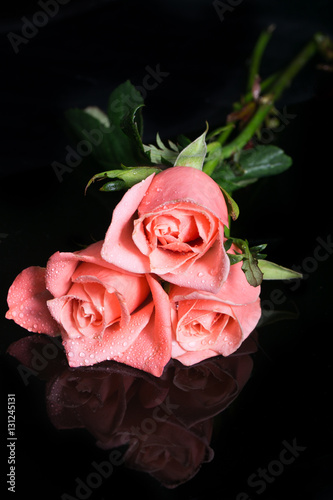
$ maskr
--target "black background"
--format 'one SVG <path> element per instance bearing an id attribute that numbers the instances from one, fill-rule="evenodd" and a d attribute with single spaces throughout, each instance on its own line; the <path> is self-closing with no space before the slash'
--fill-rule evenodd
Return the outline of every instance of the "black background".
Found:
<path id="1" fill-rule="evenodd" d="M 18 273 L 30 265 L 44 265 L 51 254 L 58 250 L 76 250 L 77 246 L 103 237 L 117 196 L 105 198 L 94 193 L 83 196 L 84 185 L 95 171 L 74 170 L 59 181 L 50 165 L 54 161 L 64 162 L 69 140 L 64 131 L 63 112 L 70 107 L 100 106 L 104 110 L 110 91 L 127 79 L 140 86 L 150 66 L 168 74 L 157 88 L 146 94 L 144 143 L 153 142 L 157 131 L 165 141 L 183 133 L 194 139 L 205 127 L 206 120 L 212 128 L 223 124 L 232 104 L 244 90 L 248 58 L 260 31 L 273 23 L 276 28 L 263 61 L 263 77 L 283 67 L 317 30 L 333 36 L 333 4 L 329 1 L 282 1 L 244 0 L 221 20 L 212 1 L 71 1 L 58 7 L 60 12 L 14 53 L 7 33 L 21 34 L 25 15 L 30 21 L 40 8 L 37 2 L 12 2 L 2 9 L 1 34 L 1 199 L 1 318 L 5 314 L 7 290 Z M 260 349 L 255 356 L 253 376 L 230 410 L 222 415 L 213 437 L 214 461 L 205 465 L 192 481 L 174 490 L 166 490 L 150 477 L 120 467 L 91 497 L 98 499 L 140 494 L 147 498 L 194 499 L 213 498 L 233 500 L 243 491 L 252 499 L 296 498 L 322 500 L 333 499 L 332 466 L 332 432 L 331 289 L 332 255 L 326 250 L 327 259 L 313 264 L 318 241 L 331 241 L 331 162 L 333 95 L 333 73 L 318 70 L 316 58 L 298 76 L 276 105 L 294 116 L 274 140 L 294 159 L 291 169 L 278 177 L 265 180 L 234 195 L 242 213 L 234 227 L 235 233 L 255 243 L 268 242 L 268 258 L 288 267 L 299 266 L 306 277 L 299 285 L 265 281 L 261 298 L 268 304 L 275 290 L 280 290 L 286 300 L 276 308 L 293 312 L 295 317 L 258 328 Z M 48 420 L 45 407 L 43 382 L 32 380 L 25 386 L 17 370 L 17 362 L 4 353 L 10 343 L 24 336 L 25 332 L 12 322 L 2 319 L 1 324 L 2 435 L 6 434 L 6 394 L 15 392 L 17 401 L 17 499 L 28 497 L 58 499 L 64 492 L 75 496 L 75 477 L 85 478 L 91 471 L 91 462 L 103 460 L 103 452 L 95 447 L 93 439 L 82 431 L 56 431 Z M 260 495 L 246 483 L 250 475 L 279 457 L 284 441 L 295 441 L 307 449 Z M 1 452 L 6 461 L 7 453 L 3 439 Z M 5 490 L 4 478 L 7 467 L 4 463 L 1 481 Z"/>

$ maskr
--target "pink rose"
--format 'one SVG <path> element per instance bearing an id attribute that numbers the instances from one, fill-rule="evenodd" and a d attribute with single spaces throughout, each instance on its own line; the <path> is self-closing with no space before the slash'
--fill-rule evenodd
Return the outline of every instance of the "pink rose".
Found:
<path id="1" fill-rule="evenodd" d="M 170 308 L 168 297 L 157 280 L 152 275 L 135 275 L 116 268 L 103 260 L 100 255 L 102 242 L 98 242 L 81 251 L 70 253 L 56 252 L 48 261 L 46 271 L 34 267 L 24 270 L 15 280 L 8 294 L 9 311 L 6 317 L 14 320 L 23 327 L 31 326 L 32 331 L 51 334 L 61 333 L 68 360 L 71 367 L 94 364 L 106 360 L 112 359 L 160 376 L 171 355 L 171 341 Z M 23 304 L 22 318 L 19 312 Z"/>
<path id="2" fill-rule="evenodd" d="M 191 167 L 172 167 L 156 175 L 152 175 L 127 191 L 113 213 L 111 224 L 107 232 L 102 250 L 102 257 L 107 261 L 129 272 L 154 273 L 171 283 L 216 293 L 228 276 L 230 265 L 223 245 L 224 225 L 228 225 L 228 211 L 221 189 L 210 177 L 203 172 Z"/>
<path id="3" fill-rule="evenodd" d="M 172 306 L 173 339 L 172 346 L 172 358 L 178 359 L 183 364 L 189 366 L 216 355 L 228 356 L 236 351 L 254 329 L 261 316 L 260 299 L 259 300 L 260 287 L 252 287 L 247 281 L 244 273 L 241 268 L 242 263 L 240 262 L 231 266 L 229 275 L 227 280 L 217 294 L 208 293 L 177 286 L 172 286 L 170 292 L 170 299 Z"/>

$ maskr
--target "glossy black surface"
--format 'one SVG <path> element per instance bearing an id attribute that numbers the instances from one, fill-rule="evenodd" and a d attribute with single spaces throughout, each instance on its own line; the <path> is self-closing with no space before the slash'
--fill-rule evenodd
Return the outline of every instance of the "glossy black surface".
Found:
<path id="1" fill-rule="evenodd" d="M 1 455 L 5 461 L 1 471 L 1 486 L 5 493 L 10 449 L 7 445 L 7 394 L 16 394 L 16 489 L 15 498 L 82 498 L 101 499 L 141 495 L 148 499 L 199 499 L 214 498 L 232 500 L 296 498 L 322 500 L 333 498 L 332 467 L 332 364 L 331 357 L 332 249 L 331 201 L 332 73 L 316 70 L 316 61 L 306 67 L 277 104 L 286 125 L 274 139 L 295 161 L 289 172 L 249 187 L 235 196 L 242 214 L 234 226 L 236 234 L 257 243 L 267 242 L 269 259 L 288 267 L 297 266 L 305 275 L 301 283 L 264 282 L 261 296 L 265 310 L 288 311 L 284 319 L 257 327 L 256 347 L 250 355 L 253 365 L 244 388 L 222 413 L 223 399 L 214 400 L 214 411 L 200 412 L 200 420 L 209 422 L 201 431 L 200 454 L 206 461 L 194 477 L 173 489 L 163 487 L 159 478 L 126 467 L 114 454 L 113 469 L 99 465 L 110 460 L 110 451 L 96 446 L 96 441 L 116 427 L 130 405 L 125 397 L 112 398 L 107 381 L 112 377 L 124 388 L 124 376 L 147 383 L 149 399 L 174 394 L 175 367 L 171 367 L 165 379 L 153 382 L 150 377 L 111 365 L 101 367 L 97 377 L 93 368 L 69 377 L 61 351 L 44 366 L 45 352 L 39 359 L 41 369 L 34 376 L 22 369 L 22 360 L 5 353 L 10 344 L 26 336 L 26 331 L 4 318 L 7 290 L 19 271 L 31 265 L 44 266 L 49 256 L 57 250 L 74 251 L 78 245 L 102 238 L 119 195 L 103 198 L 93 190 L 84 198 L 83 189 L 92 172 L 75 169 L 59 182 L 51 166 L 53 161 L 64 161 L 70 143 L 63 129 L 63 113 L 68 107 L 105 106 L 109 93 L 126 78 L 142 87 L 148 67 L 163 73 L 160 84 L 147 93 L 144 115 L 146 143 L 153 141 L 157 131 L 164 140 L 183 133 L 196 137 L 208 121 L 211 128 L 220 125 L 245 87 L 246 63 L 259 32 L 273 22 L 277 27 L 264 60 L 264 76 L 285 65 L 317 29 L 333 36 L 332 2 L 269 2 L 245 0 L 226 13 L 222 23 L 211 1 L 182 2 L 70 1 L 15 53 L 7 34 L 22 32 L 23 16 L 30 20 L 41 7 L 35 2 L 14 2 L 2 10 L 1 145 L 0 247 L 1 263 Z M 195 416 L 193 405 L 199 399 L 190 397 L 179 400 L 183 430 Z M 139 411 L 133 402 L 131 419 L 122 424 L 137 427 L 153 416 Z M 191 439 L 177 427 L 170 435 L 185 440 L 179 451 L 189 448 Z M 106 402 L 111 405 L 107 415 L 117 414 L 104 430 Z M 206 380 L 207 368 L 200 366 L 195 380 Z M 157 426 L 146 429 L 151 439 L 159 437 Z M 143 394 L 139 407 L 152 410 Z M 178 391 L 184 390 L 184 379 L 178 381 Z M 200 388 L 202 398 L 213 395 Z"/>

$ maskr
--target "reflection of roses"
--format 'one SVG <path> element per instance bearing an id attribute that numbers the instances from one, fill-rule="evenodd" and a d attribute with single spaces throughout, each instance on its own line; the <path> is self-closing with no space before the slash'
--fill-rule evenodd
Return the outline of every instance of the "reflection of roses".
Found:
<path id="1" fill-rule="evenodd" d="M 60 330 L 70 366 L 90 365 L 109 359 L 113 359 L 150 372 L 157 376 L 161 375 L 164 367 L 170 358 L 170 309 L 168 297 L 156 279 L 150 275 L 139 275 L 131 274 L 115 268 L 100 257 L 102 242 L 98 242 L 81 251 L 73 253 L 56 253 L 49 259 L 46 270 L 32 266 L 25 270 L 16 278 L 9 291 L 7 318 L 13 319 L 22 326 L 29 324 L 30 330 L 56 335 Z"/>
<path id="2" fill-rule="evenodd" d="M 108 449 L 125 445 L 124 460 L 125 465 L 149 473 L 167 487 L 174 487 L 188 480 L 195 475 L 204 461 L 210 461 L 214 454 L 209 445 L 212 431 L 212 418 L 227 407 L 237 396 L 249 377 L 252 369 L 252 360 L 248 353 L 256 351 L 251 335 L 236 353 L 226 358 L 219 356 L 188 368 L 177 361 L 171 360 L 160 378 L 114 361 L 110 361 L 87 367 L 69 368 L 60 345 L 56 339 L 33 335 L 17 341 L 10 346 L 9 352 L 34 373 L 47 382 L 46 393 L 48 413 L 53 424 L 59 429 L 86 428 L 96 439 L 101 448 Z"/>
<path id="3" fill-rule="evenodd" d="M 173 167 L 150 177 L 128 190 L 114 210 L 111 224 L 107 232 L 101 254 L 105 260 L 127 271 L 143 273 L 153 272 L 169 282 L 196 289 L 207 290 L 214 293 L 218 291 L 227 277 L 230 264 L 223 246 L 224 226 L 228 224 L 228 213 L 224 198 L 218 185 L 206 173 L 191 167 Z"/>
<path id="4" fill-rule="evenodd" d="M 247 281 L 240 262 L 231 266 L 229 275 L 227 280 L 217 294 L 193 290 L 186 287 L 172 286 L 169 294 L 172 305 L 173 338 L 172 357 L 187 365 L 192 365 L 202 360 L 220 354 L 227 356 L 236 351 L 242 343 L 254 329 L 261 315 L 260 301 L 259 299 L 260 287 L 252 287 Z"/>
<path id="5" fill-rule="evenodd" d="M 191 479 L 198 471 L 203 462 L 210 462 L 215 454 L 209 445 L 211 438 L 213 426 L 213 419 L 208 419 L 188 429 L 173 417 L 159 421 L 153 432 L 146 433 L 142 438 L 138 437 L 135 431 L 136 426 L 146 420 L 152 420 L 149 414 L 142 413 L 136 414 L 131 413 L 126 415 L 124 422 L 108 444 L 108 448 L 128 442 L 129 446 L 125 453 L 124 459 L 127 466 L 134 469 L 149 473 L 167 487 L 173 488 Z M 129 414 L 130 419 L 126 418 Z"/>

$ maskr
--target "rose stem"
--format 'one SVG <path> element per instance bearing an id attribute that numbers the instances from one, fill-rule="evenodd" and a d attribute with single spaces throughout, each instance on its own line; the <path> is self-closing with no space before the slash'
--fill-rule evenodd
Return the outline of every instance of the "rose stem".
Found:
<path id="1" fill-rule="evenodd" d="M 280 72 L 278 72 L 271 75 L 261 82 L 260 85 L 261 92 L 265 91 L 266 90 L 271 86 L 274 81 L 276 81 L 280 74 Z M 252 89 L 251 91 L 247 93 L 242 97 L 241 102 L 235 102 L 233 105 L 234 110 L 238 110 L 242 109 L 243 106 L 253 100 L 253 96 Z"/>
<path id="2" fill-rule="evenodd" d="M 270 25 L 267 29 L 263 31 L 259 37 L 257 42 L 252 53 L 248 79 L 247 86 L 247 93 L 252 92 L 253 86 L 257 77 L 259 76 L 259 70 L 263 54 L 270 39 L 275 28 L 275 25 Z"/>
<path id="3" fill-rule="evenodd" d="M 272 85 L 268 94 L 261 97 L 261 103 L 254 115 L 247 125 L 235 139 L 222 148 L 220 160 L 226 159 L 244 147 L 253 136 L 260 126 L 272 108 L 274 103 L 280 96 L 285 88 L 290 85 L 294 77 L 319 49 L 324 49 L 328 39 L 318 32 L 313 37 L 287 67 L 280 74 Z M 203 170 L 210 176 L 218 163 L 214 162 L 215 164 L 210 164 L 209 172 L 203 168 Z"/>

